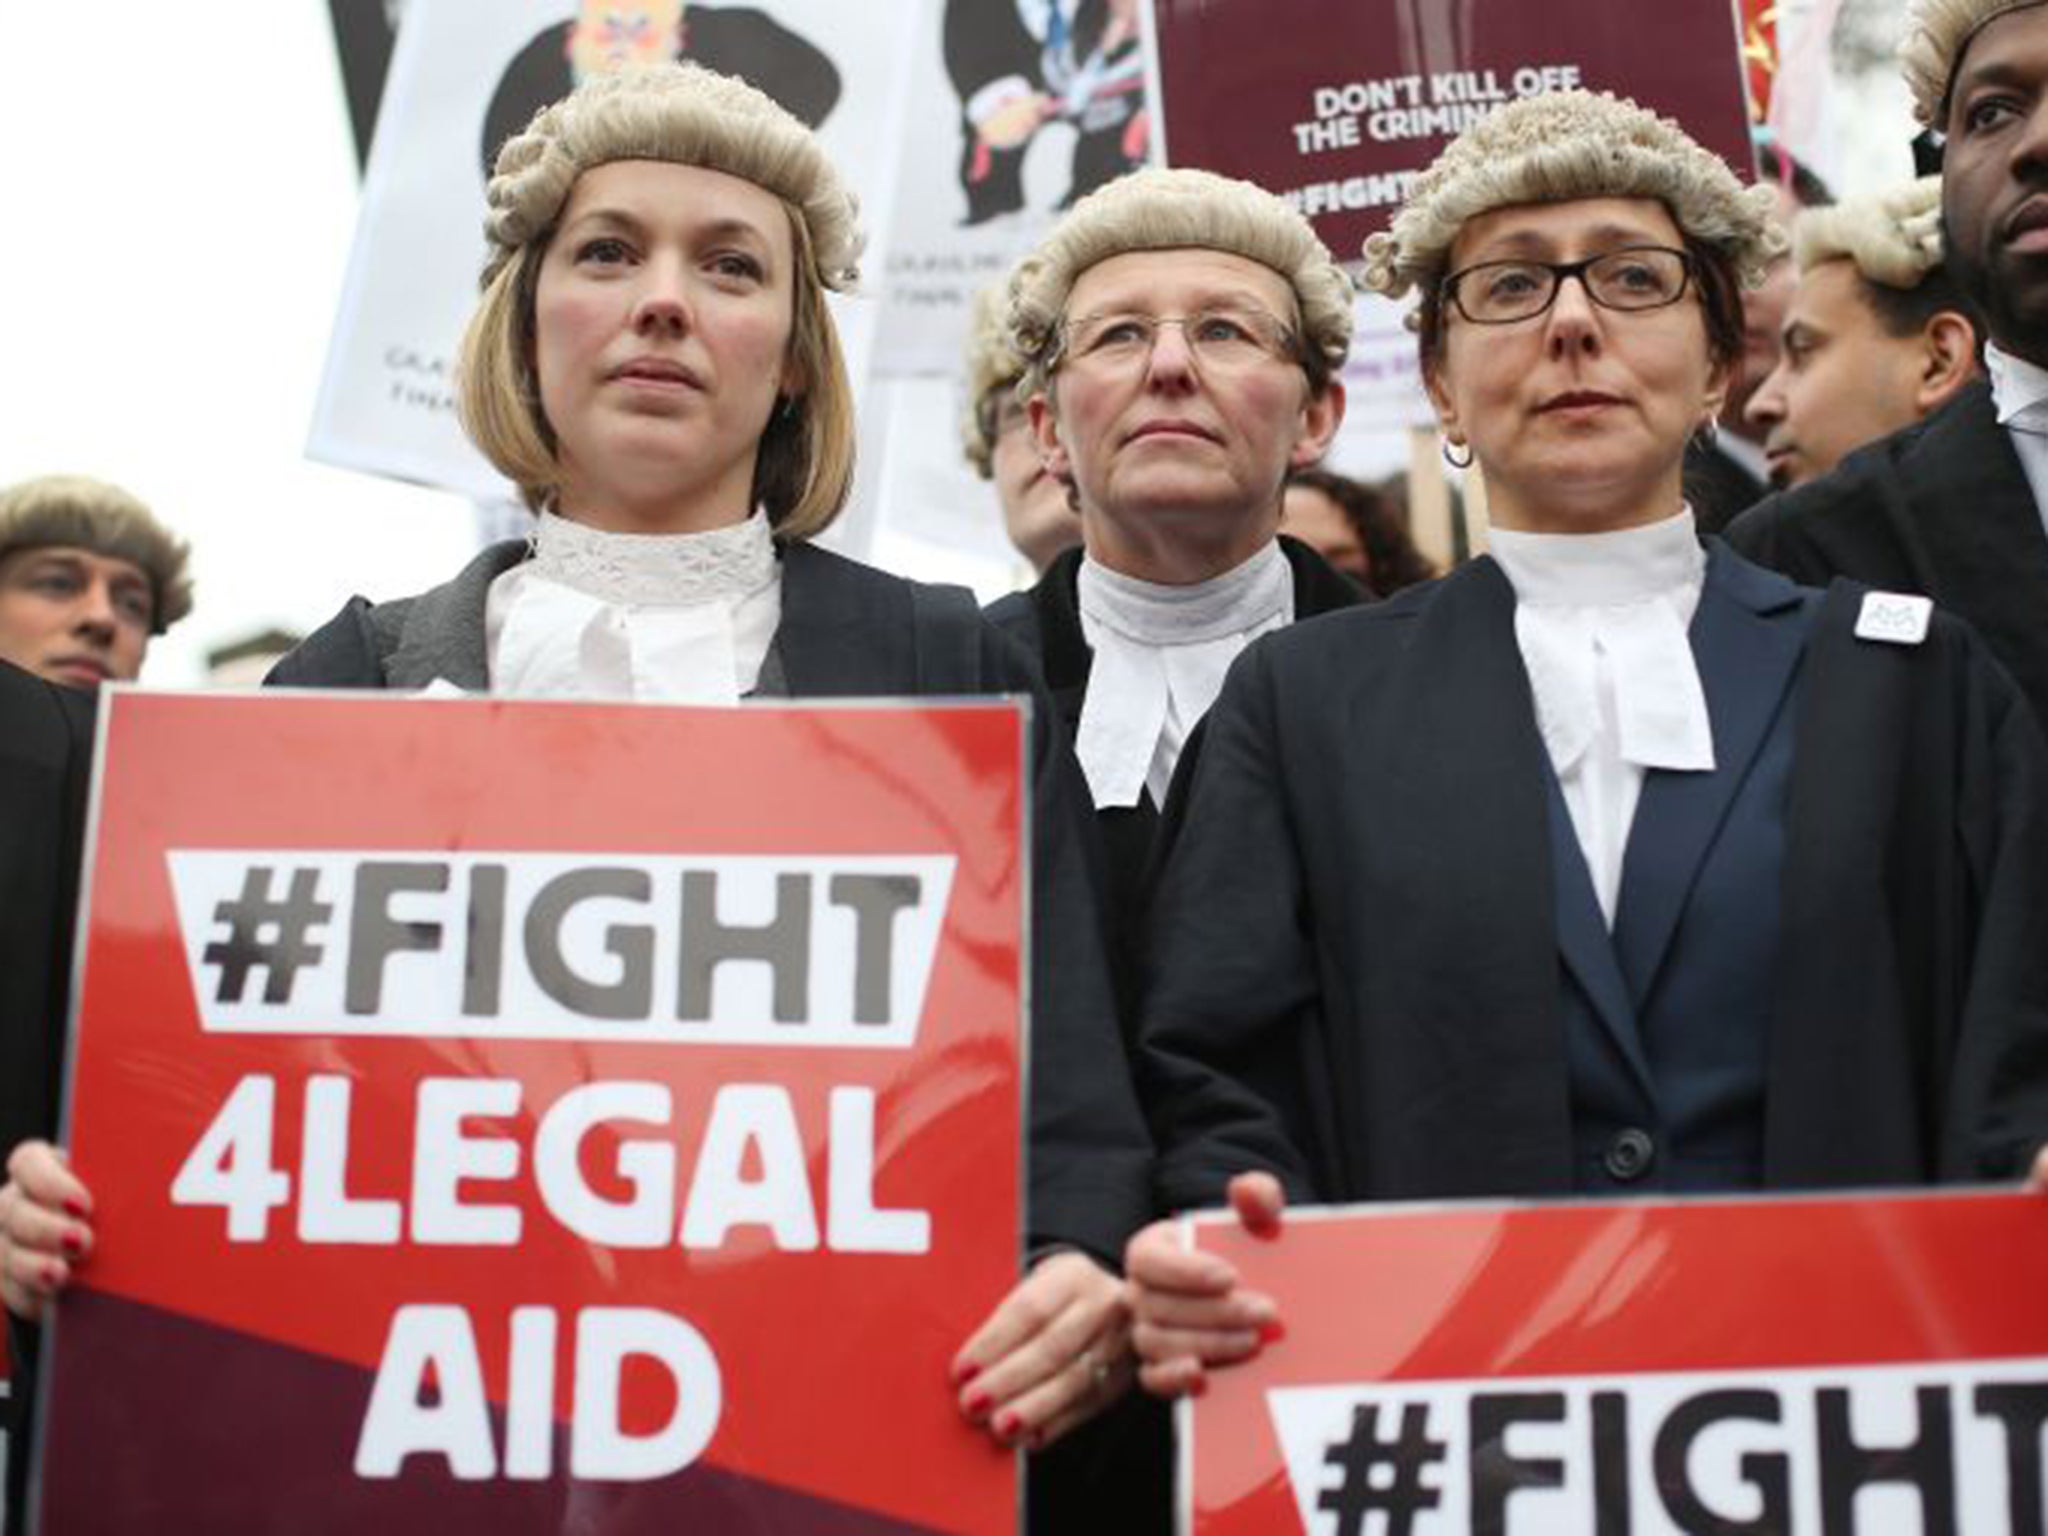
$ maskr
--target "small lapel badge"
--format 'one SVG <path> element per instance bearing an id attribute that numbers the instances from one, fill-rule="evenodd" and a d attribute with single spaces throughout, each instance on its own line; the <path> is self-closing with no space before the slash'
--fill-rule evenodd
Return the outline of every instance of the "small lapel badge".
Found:
<path id="1" fill-rule="evenodd" d="M 1924 641 L 1928 631 L 1933 607 L 1931 600 L 1923 596 L 1879 591 L 1865 593 L 1854 633 L 1860 639 L 1900 645 L 1919 645 Z"/>

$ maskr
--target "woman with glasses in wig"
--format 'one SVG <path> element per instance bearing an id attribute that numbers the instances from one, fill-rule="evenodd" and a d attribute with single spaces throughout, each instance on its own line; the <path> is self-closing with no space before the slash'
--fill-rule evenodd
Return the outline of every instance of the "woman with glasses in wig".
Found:
<path id="1" fill-rule="evenodd" d="M 411 599 L 373 604 L 358 598 L 273 670 L 269 682 L 294 686 L 419 689 L 439 680 L 492 694 L 722 704 L 740 699 L 1032 693 L 1031 663 L 981 618 L 970 593 L 909 582 L 831 554 L 810 542 L 837 515 L 852 482 L 853 401 L 825 292 L 851 285 L 862 241 L 854 199 L 808 129 L 756 89 L 692 65 L 594 77 L 505 144 L 490 182 L 483 292 L 462 348 L 458 399 L 465 430 L 537 513 L 532 537 L 491 547 L 448 583 Z M 983 1423 L 1006 1444 L 1045 1444 L 1107 1403 L 1109 1380 L 1128 1381 L 1127 1317 L 1114 1265 L 1126 1236 L 1148 1214 L 1149 1143 L 1133 1095 L 1104 965 L 1085 849 L 1084 792 L 1047 703 L 1032 714 L 1033 856 L 1028 1225 L 1033 1265 L 970 1343 L 994 1385 Z M 34 1319 L 91 1253 L 90 1196 L 45 1142 L 16 1149 L 0 1199 L 0 1292 L 16 1314 Z"/>
<path id="2" fill-rule="evenodd" d="M 1468 131 L 1417 182 L 1390 231 L 1367 244 L 1367 283 L 1392 297 L 1417 289 L 1422 370 L 1450 452 L 1485 476 L 1493 551 L 1435 584 L 1263 639 L 1235 667 L 1177 784 L 1154 909 L 1139 1064 L 1170 1208 L 1232 1202 L 1251 1225 L 1277 1220 L 1284 1202 L 1769 1190 L 2021 1178 L 2048 1137 L 2048 768 L 2039 729 L 1969 631 L 1921 603 L 1844 584 L 1805 590 L 1697 537 L 1679 486 L 1686 443 L 1714 420 L 1742 343 L 1740 292 L 1783 244 L 1755 194 L 1671 123 L 1611 97 L 1570 93 L 1518 101 Z M 1129 1257 L 1146 1385 L 1171 1394 L 1257 1349 L 1276 1312 L 1216 1257 L 1182 1252 L 1164 1224 L 1135 1239 Z"/>

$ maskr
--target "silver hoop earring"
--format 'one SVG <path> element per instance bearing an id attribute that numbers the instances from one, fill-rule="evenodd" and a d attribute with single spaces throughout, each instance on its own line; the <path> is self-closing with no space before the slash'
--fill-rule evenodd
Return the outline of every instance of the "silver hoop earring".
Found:
<path id="1" fill-rule="evenodd" d="M 1441 452 L 1445 462 L 1455 469 L 1462 470 L 1469 468 L 1473 462 L 1473 452 L 1469 444 L 1456 443 L 1446 440 L 1441 447 Z M 1456 455 L 1456 449 L 1462 449 L 1464 454 L 1462 459 Z"/>

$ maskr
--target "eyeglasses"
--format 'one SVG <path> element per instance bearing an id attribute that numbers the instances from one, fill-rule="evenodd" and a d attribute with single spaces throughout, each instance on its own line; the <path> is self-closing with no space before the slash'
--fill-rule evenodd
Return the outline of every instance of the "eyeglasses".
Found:
<path id="1" fill-rule="evenodd" d="M 1199 368 L 1218 373 L 1242 372 L 1271 361 L 1296 361 L 1295 335 L 1285 324 L 1262 310 L 1245 306 L 1204 310 L 1179 317 L 1123 312 L 1100 313 L 1070 320 L 1063 327 L 1063 351 L 1055 363 L 1107 373 L 1134 371 L 1150 358 L 1162 327 L 1177 325 Z"/>
<path id="2" fill-rule="evenodd" d="M 1446 276 L 1439 290 L 1441 298 L 1469 322 L 1484 325 L 1508 324 L 1540 315 L 1551 307 L 1567 278 L 1578 278 L 1592 303 L 1616 311 L 1641 311 L 1669 306 L 1683 297 L 1693 276 L 1693 260 L 1684 250 L 1645 245 L 1622 248 L 1572 263 L 1553 263 L 1530 260 L 1485 262 Z"/>

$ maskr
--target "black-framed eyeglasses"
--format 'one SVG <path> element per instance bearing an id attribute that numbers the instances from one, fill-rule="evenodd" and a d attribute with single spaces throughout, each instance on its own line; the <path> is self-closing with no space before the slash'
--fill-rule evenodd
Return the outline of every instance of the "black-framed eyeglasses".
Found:
<path id="1" fill-rule="evenodd" d="M 1592 303 L 1617 311 L 1644 311 L 1668 306 L 1682 299 L 1693 277 L 1693 260 L 1684 250 L 1652 245 L 1623 247 L 1572 263 L 1554 263 L 1531 260 L 1495 261 L 1476 264 L 1446 276 L 1439 290 L 1441 300 L 1469 322 L 1484 325 L 1508 324 L 1540 315 L 1552 306 L 1566 278 L 1578 278 Z"/>
<path id="2" fill-rule="evenodd" d="M 1243 370 L 1272 360 L 1295 361 L 1298 355 L 1294 332 L 1279 319 L 1252 305 L 1207 309 L 1179 316 L 1123 312 L 1097 313 L 1067 321 L 1062 328 L 1062 363 L 1111 373 L 1139 368 L 1150 357 L 1160 331 L 1167 326 L 1178 326 L 1199 367 L 1225 373 Z"/>

